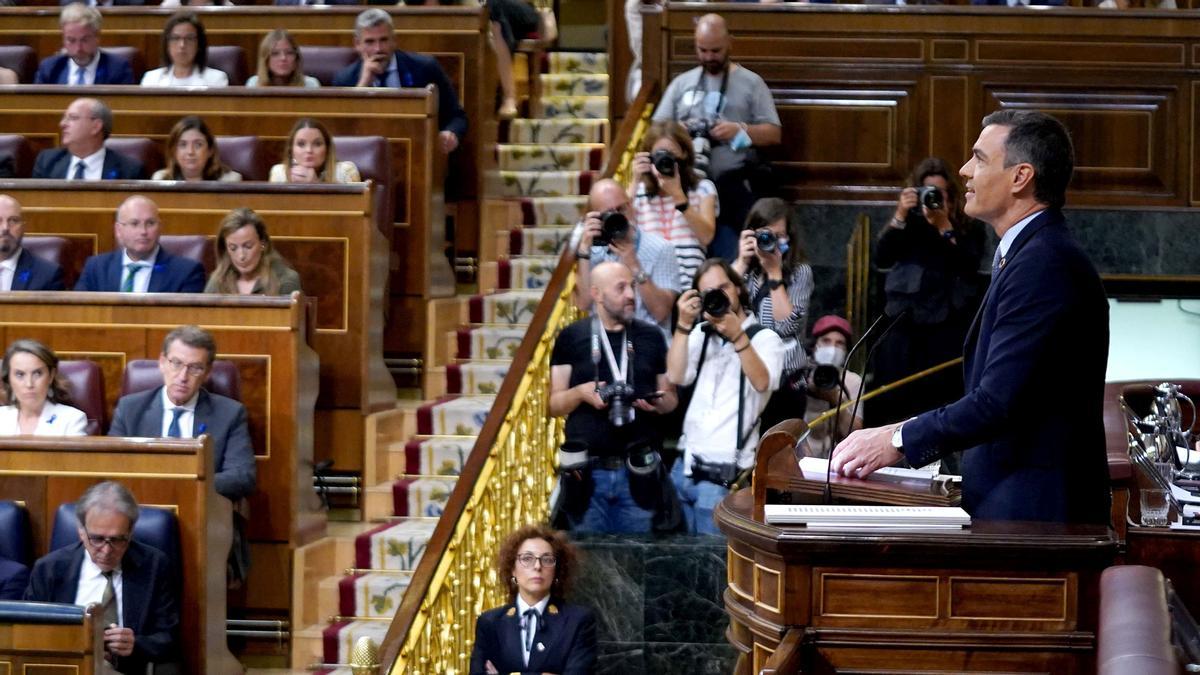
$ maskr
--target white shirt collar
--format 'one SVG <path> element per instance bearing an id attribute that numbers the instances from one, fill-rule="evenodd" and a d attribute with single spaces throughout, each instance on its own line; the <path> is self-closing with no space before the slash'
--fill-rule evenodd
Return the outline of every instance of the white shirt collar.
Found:
<path id="1" fill-rule="evenodd" d="M 519 617 L 524 617 L 524 612 L 531 608 L 536 609 L 539 615 L 544 614 L 545 610 L 549 603 L 550 597 L 549 595 L 545 596 L 542 600 L 532 606 L 527 604 L 521 595 L 518 592 L 516 601 L 517 607 L 517 612 Z"/>
<path id="2" fill-rule="evenodd" d="M 164 385 L 162 389 L 161 395 L 164 411 L 168 412 L 172 411 L 176 408 L 182 408 L 194 414 L 200 391 L 198 388 L 196 392 L 188 401 L 181 405 L 177 405 L 171 401 L 167 394 L 167 389 Z"/>
<path id="3" fill-rule="evenodd" d="M 87 84 L 93 84 L 95 80 L 95 74 L 97 70 L 101 52 L 98 48 L 92 59 L 87 65 L 80 67 L 73 59 L 69 59 L 68 85 L 74 84 L 80 69 L 87 73 Z"/>
<path id="4" fill-rule="evenodd" d="M 102 578 L 103 572 L 93 561 L 90 554 L 85 549 L 82 566 L 80 572 L 80 580 L 85 581 L 95 579 Z M 119 566 L 113 570 L 113 578 L 115 582 L 122 572 Z"/>
<path id="5" fill-rule="evenodd" d="M 998 248 L 1002 257 L 1007 256 L 1009 250 L 1013 243 L 1026 226 L 1039 215 L 1044 212 L 1044 209 L 1030 214 L 1007 230 L 1000 240 Z"/>
<path id="6" fill-rule="evenodd" d="M 103 144 L 99 150 L 83 158 L 75 158 L 83 163 L 85 174 L 98 174 L 102 180 L 104 156 L 106 149 Z M 68 169 L 68 179 L 74 174 L 74 163 Z"/>
<path id="7" fill-rule="evenodd" d="M 122 271 L 127 267 L 126 266 L 132 263 L 135 263 L 143 267 L 153 267 L 153 266 L 161 249 L 161 247 L 157 245 L 152 254 L 145 259 L 138 261 L 131 258 L 126 249 L 122 248 Z"/>
<path id="8" fill-rule="evenodd" d="M 22 248 L 19 247 L 9 258 L 0 262 L 0 268 L 9 270 L 15 273 L 16 266 L 22 252 Z"/>

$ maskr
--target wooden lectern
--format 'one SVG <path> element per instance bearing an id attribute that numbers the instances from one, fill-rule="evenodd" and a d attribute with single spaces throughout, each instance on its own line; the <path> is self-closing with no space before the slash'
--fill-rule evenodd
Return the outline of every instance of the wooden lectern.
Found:
<path id="1" fill-rule="evenodd" d="M 1107 527 L 1011 522 L 980 522 L 965 530 L 909 533 L 810 531 L 800 527 L 766 525 L 762 517 L 766 485 L 788 482 L 766 472 L 767 465 L 786 472 L 802 423 L 796 419 L 774 427 L 760 445 L 754 488 L 730 494 L 717 508 L 714 519 L 728 538 L 726 608 L 731 620 L 726 637 L 741 653 L 735 673 L 1053 673 L 1057 675 L 1094 672 L 1099 575 L 1117 556 L 1117 542 Z M 863 503 L 870 503 L 870 481 L 855 481 Z M 889 486 L 880 503 L 889 503 L 895 486 Z M 936 503 L 923 498 L 912 503 Z"/>

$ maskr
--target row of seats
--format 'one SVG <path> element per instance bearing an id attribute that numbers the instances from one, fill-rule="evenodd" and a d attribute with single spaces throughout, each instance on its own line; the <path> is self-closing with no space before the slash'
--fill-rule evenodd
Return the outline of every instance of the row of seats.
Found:
<path id="1" fill-rule="evenodd" d="M 354 48 L 342 46 L 309 46 L 300 48 L 305 74 L 316 78 L 324 86 L 330 86 L 336 73 L 357 59 L 358 55 Z M 209 45 L 207 65 L 225 72 L 228 76 L 230 85 L 239 86 L 244 84 L 248 76 L 257 72 L 256 54 L 248 60 L 245 49 L 239 46 Z M 0 66 L 15 70 L 21 83 L 33 83 L 39 59 L 32 47 L 21 45 L 0 45 Z M 102 50 L 127 59 L 131 65 L 135 83 L 139 81 L 146 68 L 141 52 L 136 47 L 112 46 Z"/>
<path id="2" fill-rule="evenodd" d="M 375 195 L 375 213 L 380 214 L 381 222 L 394 223 L 397 202 L 395 192 L 403 186 L 397 185 L 391 162 L 391 154 L 386 139 L 380 136 L 335 136 L 331 139 L 338 160 L 354 162 L 363 180 L 370 180 L 381 186 L 392 186 L 392 189 L 378 190 Z M 271 165 L 281 162 L 285 148 L 279 141 L 264 141 L 257 136 L 216 136 L 218 155 L 224 165 L 240 174 L 246 181 L 267 181 Z M 137 160 L 143 165 L 147 178 L 165 165 L 164 147 L 162 142 L 142 137 L 111 137 L 104 142 L 108 149 Z M 19 178 L 31 177 L 35 159 L 33 148 L 23 136 L 15 134 L 0 134 L 0 155 L 8 154 L 13 157 L 15 175 Z"/>
<path id="3" fill-rule="evenodd" d="M 86 413 L 88 420 L 87 431 L 89 435 L 100 435 L 110 419 L 103 374 L 99 364 L 89 360 L 61 360 L 59 364 L 59 372 L 70 395 L 72 405 Z M 120 395 L 125 396 L 162 386 L 163 379 L 156 360 L 146 359 L 136 359 L 128 362 L 123 375 Z M 215 360 L 209 379 L 202 385 L 210 392 L 241 401 L 240 376 L 235 363 L 225 360 Z M 0 524 L 0 533 L 4 526 Z"/>
<path id="4" fill-rule="evenodd" d="M 22 505 L 8 500 L 0 500 L 0 558 L 7 558 L 31 568 L 35 560 L 30 516 Z M 174 512 L 164 508 L 140 505 L 138 518 L 131 535 L 140 542 L 156 548 L 165 554 L 177 566 L 182 559 L 178 524 Z M 54 551 L 79 541 L 74 503 L 65 503 L 60 505 L 55 514 L 48 551 Z"/>

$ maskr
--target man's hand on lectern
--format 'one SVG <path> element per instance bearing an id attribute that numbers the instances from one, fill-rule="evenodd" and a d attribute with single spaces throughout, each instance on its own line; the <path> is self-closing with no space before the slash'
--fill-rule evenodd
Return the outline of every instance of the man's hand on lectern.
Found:
<path id="1" fill-rule="evenodd" d="M 832 471 L 837 474 L 849 477 L 865 478 L 878 469 L 894 465 L 903 458 L 903 454 L 892 445 L 892 436 L 900 423 L 880 427 L 859 430 L 853 432 L 836 447 L 831 455 Z"/>

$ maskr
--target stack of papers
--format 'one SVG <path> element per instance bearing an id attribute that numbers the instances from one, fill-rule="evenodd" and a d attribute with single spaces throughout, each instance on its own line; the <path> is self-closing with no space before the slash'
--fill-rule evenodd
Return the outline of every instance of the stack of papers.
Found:
<path id="1" fill-rule="evenodd" d="M 970 525 L 970 516 L 960 507 L 915 507 L 864 505 L 765 505 L 764 511 L 767 524 L 786 525 L 801 525 L 811 530 L 931 531 L 961 529 Z"/>

